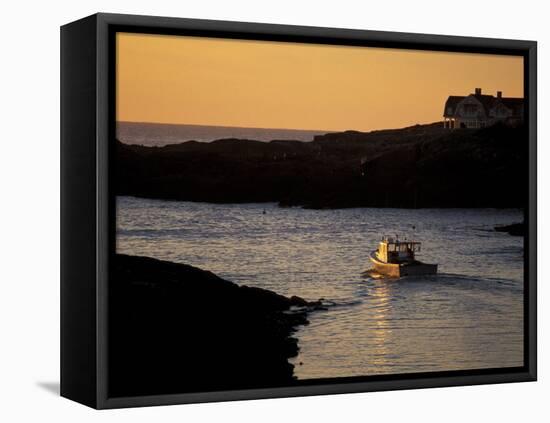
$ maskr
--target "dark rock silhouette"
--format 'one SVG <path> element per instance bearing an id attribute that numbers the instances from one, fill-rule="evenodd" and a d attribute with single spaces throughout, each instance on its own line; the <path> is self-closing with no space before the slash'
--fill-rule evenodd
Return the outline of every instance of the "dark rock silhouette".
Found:
<path id="1" fill-rule="evenodd" d="M 525 236 L 526 234 L 526 226 L 524 222 L 520 223 L 515 223 L 508 225 L 496 226 L 494 229 L 499 232 L 505 232 L 513 236 Z"/>
<path id="2" fill-rule="evenodd" d="M 306 312 L 322 306 L 319 302 L 311 303 L 299 297 L 288 298 L 264 289 L 237 285 L 214 274 L 191 266 L 135 256 L 115 255 L 109 285 L 109 395 L 113 397 L 268 387 L 294 384 L 293 367 L 287 359 L 298 353 L 297 340 L 290 336 L 296 327 L 307 323 Z"/>
<path id="3" fill-rule="evenodd" d="M 523 207 L 527 200 L 527 165 L 528 142 L 526 129 L 495 126 L 478 130 L 464 129 L 451 131 L 443 128 L 441 123 L 399 129 L 368 132 L 349 131 L 316 136 L 312 142 L 282 141 L 261 142 L 250 140 L 225 139 L 207 143 L 191 141 L 163 147 L 146 147 L 116 143 L 116 194 L 151 198 L 220 203 L 277 202 L 282 206 L 298 206 L 310 208 L 377 207 L 423 208 L 428 207 Z"/>

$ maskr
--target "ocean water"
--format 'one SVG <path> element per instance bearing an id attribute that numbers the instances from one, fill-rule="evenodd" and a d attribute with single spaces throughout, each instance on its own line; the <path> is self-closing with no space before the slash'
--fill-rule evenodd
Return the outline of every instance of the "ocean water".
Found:
<path id="1" fill-rule="evenodd" d="M 521 210 L 473 209 L 383 209 L 361 208 L 337 210 L 306 210 L 298 208 L 280 208 L 275 204 L 215 204 L 167 201 L 120 197 L 117 201 L 117 252 L 147 256 L 193 265 L 238 283 L 270 289 L 285 295 L 298 295 L 310 300 L 322 298 L 336 304 L 324 311 L 310 313 L 310 324 L 299 328 L 295 335 L 299 339 L 300 354 L 293 360 L 296 376 L 301 379 L 523 366 L 523 238 L 493 231 L 493 226 L 522 221 Z M 439 265 L 439 275 L 410 277 L 395 280 L 375 279 L 362 275 L 369 266 L 368 257 L 382 235 L 396 235 L 422 241 L 423 250 L 418 259 Z"/>
<path id="2" fill-rule="evenodd" d="M 311 141 L 315 135 L 320 135 L 329 132 L 324 130 L 305 130 L 262 128 L 231 127 L 221 126 L 187 125 L 130 122 L 129 122 L 117 122 L 117 139 L 126 144 L 136 144 L 148 146 L 160 146 L 185 142 L 191 140 L 206 142 L 224 138 L 234 138 L 256 140 L 260 141 L 285 140 Z"/>

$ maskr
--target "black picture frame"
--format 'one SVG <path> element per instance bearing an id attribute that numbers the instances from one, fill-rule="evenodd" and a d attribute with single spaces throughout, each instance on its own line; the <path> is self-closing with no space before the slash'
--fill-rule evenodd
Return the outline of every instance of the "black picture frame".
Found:
<path id="1" fill-rule="evenodd" d="M 173 404 L 391 390 L 513 382 L 534 381 L 537 376 L 536 247 L 537 229 L 536 218 L 537 44 L 533 41 L 525 41 L 342 29 L 204 20 L 99 13 L 68 24 L 61 28 L 61 395 L 96 409 Z M 524 56 L 524 72 L 525 114 L 529 132 L 529 203 L 524 215 L 528 230 L 525 243 L 524 330 L 524 366 L 516 368 L 456 371 L 348 378 L 324 383 L 316 381 L 300 386 L 228 391 L 114 398 L 108 396 L 107 381 L 109 376 L 107 359 L 108 327 L 107 289 L 109 277 L 109 266 L 114 250 L 114 202 L 110 180 L 113 168 L 112 139 L 115 131 L 114 52 L 114 36 L 118 31 L 157 34 L 189 35 L 225 38 L 358 46 L 369 46 L 441 51 L 508 54 Z"/>

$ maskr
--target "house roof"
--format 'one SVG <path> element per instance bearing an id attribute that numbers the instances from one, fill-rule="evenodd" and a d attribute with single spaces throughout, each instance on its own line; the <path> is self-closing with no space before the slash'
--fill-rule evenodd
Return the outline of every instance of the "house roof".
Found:
<path id="1" fill-rule="evenodd" d="M 489 115 L 489 111 L 494 105 L 497 98 L 491 95 L 474 95 L 474 96 L 482 105 L 487 116 Z"/>
<path id="2" fill-rule="evenodd" d="M 449 96 L 445 104 L 444 110 L 444 114 L 442 114 L 446 117 L 450 116 L 454 116 L 454 113 L 459 102 L 463 100 L 466 97 L 462 96 Z M 449 108 L 453 111 L 450 114 L 446 112 Z"/>
<path id="3" fill-rule="evenodd" d="M 510 97 L 506 98 L 501 98 L 502 103 L 509 107 L 516 107 L 523 106 L 524 102 L 524 99 L 522 98 L 514 98 Z"/>
<path id="4" fill-rule="evenodd" d="M 473 94 L 468 96 L 449 96 L 445 104 L 443 116 L 446 117 L 453 117 L 455 114 L 457 105 L 465 98 L 472 96 L 478 100 L 482 105 L 486 114 L 489 115 L 489 110 L 496 105 L 497 102 L 501 102 L 506 106 L 510 108 L 515 112 L 517 108 L 523 106 L 524 98 L 504 97 L 499 98 L 491 95 Z M 449 108 L 452 110 L 448 113 Z"/>

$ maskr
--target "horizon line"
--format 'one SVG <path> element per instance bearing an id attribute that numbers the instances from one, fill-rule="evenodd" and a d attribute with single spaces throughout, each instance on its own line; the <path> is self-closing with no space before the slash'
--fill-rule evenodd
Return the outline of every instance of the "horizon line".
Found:
<path id="1" fill-rule="evenodd" d="M 146 124 L 179 126 L 192 126 L 215 127 L 239 129 L 277 130 L 288 131 L 318 132 L 323 134 L 330 133 L 335 133 L 353 131 L 368 133 L 368 132 L 408 128 L 419 125 L 429 125 L 441 122 L 444 120 L 436 120 L 428 122 L 411 124 L 403 126 L 375 129 L 364 130 L 348 128 L 346 129 L 334 129 L 330 130 L 324 129 L 314 129 L 294 128 L 272 127 L 239 126 L 230 125 L 212 124 L 181 123 L 154 122 L 146 121 L 134 121 L 116 120 L 115 123 Z"/>
<path id="2" fill-rule="evenodd" d="M 144 121 L 138 121 L 116 120 L 116 123 L 125 123 L 148 124 L 168 125 L 181 126 L 209 126 L 240 129 L 262 129 L 266 130 L 273 129 L 277 130 L 300 131 L 304 131 L 315 132 L 319 131 L 330 132 L 340 132 L 341 130 L 314 129 L 293 128 L 281 127 L 273 127 L 251 126 L 241 126 L 218 124 L 177 123 L 160 122 Z"/>

